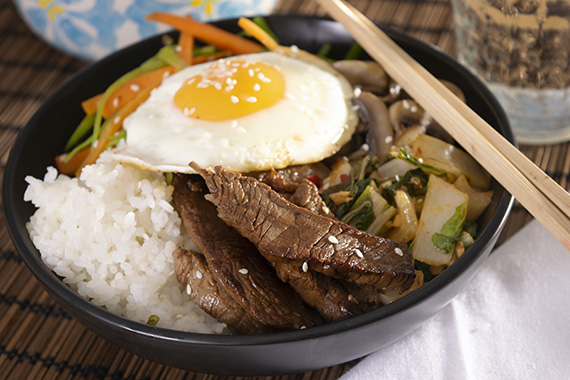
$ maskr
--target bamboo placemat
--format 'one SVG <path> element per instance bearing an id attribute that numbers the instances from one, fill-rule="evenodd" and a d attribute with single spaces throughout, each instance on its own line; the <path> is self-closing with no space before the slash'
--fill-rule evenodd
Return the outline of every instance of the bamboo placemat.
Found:
<path id="1" fill-rule="evenodd" d="M 205 379 L 215 380 L 223 377 L 188 372 L 158 364 L 129 353 L 103 340 L 71 318 L 55 304 L 27 269 L 12 245 L 1 214 L 0 230 L 0 379 Z M 0 0 L 0 174 L 2 178 L 10 149 L 18 133 L 38 108 L 58 86 L 86 64 L 51 48 L 35 36 L 24 23 L 10 0 Z M 407 33 L 438 46 L 447 53 L 454 55 L 453 17 L 447 0 L 352 0 L 355 6 L 376 22 Z M 521 150 L 564 187 L 569 189 L 570 156 L 568 143 L 548 146 L 522 146 Z M 340 378 L 355 362 L 311 372 L 275 377 L 275 379 L 300 380 L 328 380 Z M 275 12 L 308 15 L 325 15 L 312 1 L 281 0 Z M 516 204 L 501 238 L 501 243 L 528 222 L 532 217 Z"/>

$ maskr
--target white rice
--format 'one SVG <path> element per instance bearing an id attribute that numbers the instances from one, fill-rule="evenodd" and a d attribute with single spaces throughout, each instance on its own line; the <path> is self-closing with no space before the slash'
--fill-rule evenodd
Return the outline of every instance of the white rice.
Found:
<path id="1" fill-rule="evenodd" d="M 190 300 L 182 286 L 177 282 L 173 269 L 172 251 L 180 245 L 189 248 L 190 240 L 181 226 L 181 221 L 171 204 L 172 187 L 167 185 L 162 174 L 145 171 L 133 167 L 120 165 L 115 161 L 111 152 L 105 152 L 96 164 L 85 168 L 79 179 L 58 174 L 55 168 L 49 167 L 43 181 L 29 176 L 25 178 L 29 185 L 24 195 L 24 200 L 33 202 L 38 209 L 28 222 L 28 229 L 33 242 L 47 266 L 60 276 L 66 284 L 90 301 L 112 312 L 145 324 L 151 315 L 157 315 L 159 319 L 158 326 L 178 330 L 205 333 L 223 333 L 224 326 L 205 313 Z"/>

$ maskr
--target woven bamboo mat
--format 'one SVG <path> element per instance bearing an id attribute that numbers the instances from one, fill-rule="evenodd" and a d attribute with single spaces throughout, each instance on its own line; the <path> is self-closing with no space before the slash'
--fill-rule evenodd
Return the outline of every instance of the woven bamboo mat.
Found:
<path id="1" fill-rule="evenodd" d="M 98 337 L 70 317 L 54 303 L 32 276 L 11 244 L 2 214 L 0 225 L 0 379 L 221 379 L 221 377 L 188 372 L 164 366 L 138 357 L 115 346 Z M 22 21 L 10 0 L 0 0 L 0 175 L 2 177 L 10 149 L 18 133 L 38 108 L 61 83 L 86 64 L 54 50 L 37 38 Z M 453 19 L 448 0 L 353 0 L 352 3 L 374 21 L 408 33 L 423 40 L 434 44 L 450 54 L 454 55 Z M 521 150 L 564 187 L 569 189 L 570 156 L 568 143 L 549 146 L 521 147 Z M 301 380 L 315 379 L 326 380 L 337 379 L 356 362 L 306 373 L 276 377 L 276 379 Z M 325 15 L 312 1 L 292 0 L 281 0 L 275 12 L 308 15 Z M 503 241 L 528 222 L 532 218 L 517 204 L 499 241 Z"/>

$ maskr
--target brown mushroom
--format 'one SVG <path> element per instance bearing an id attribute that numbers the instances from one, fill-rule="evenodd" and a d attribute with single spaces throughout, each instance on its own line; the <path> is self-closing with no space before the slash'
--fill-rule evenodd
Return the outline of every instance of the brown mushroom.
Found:
<path id="1" fill-rule="evenodd" d="M 366 141 L 369 147 L 369 153 L 377 156 L 382 161 L 389 154 L 392 144 L 394 136 L 394 132 L 390 124 L 388 109 L 382 100 L 377 96 L 367 91 L 363 91 L 355 101 L 359 106 L 359 116 L 367 123 L 368 129 L 366 137 Z"/>
<path id="2" fill-rule="evenodd" d="M 354 87 L 360 87 L 363 91 L 367 91 L 378 94 L 384 94 L 387 92 L 389 83 L 389 78 L 381 66 L 377 63 L 373 61 L 347 60 L 342 60 L 334 63 L 333 67 L 341 73 L 349 82 Z"/>
<path id="3" fill-rule="evenodd" d="M 388 110 L 389 112 L 390 123 L 394 129 L 396 139 L 403 135 L 406 130 L 413 126 L 415 127 L 419 127 L 426 133 L 433 135 L 447 142 L 452 142 L 453 140 L 449 134 L 416 102 L 410 99 L 404 99 L 396 102 L 391 105 Z"/>

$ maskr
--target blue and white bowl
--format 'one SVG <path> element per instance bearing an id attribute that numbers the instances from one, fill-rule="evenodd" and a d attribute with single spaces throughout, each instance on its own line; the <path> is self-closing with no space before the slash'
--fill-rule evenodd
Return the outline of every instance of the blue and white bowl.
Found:
<path id="1" fill-rule="evenodd" d="M 200 21 L 210 21 L 235 17 L 270 14 L 278 0 L 14 0 L 16 6 L 24 20 L 37 35 L 51 45 L 60 50 L 75 57 L 87 60 L 95 60 L 142 39 L 166 31 L 169 27 L 158 23 L 143 20 L 148 14 L 158 11 L 191 16 Z"/>

